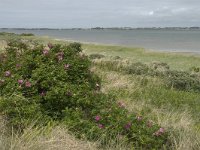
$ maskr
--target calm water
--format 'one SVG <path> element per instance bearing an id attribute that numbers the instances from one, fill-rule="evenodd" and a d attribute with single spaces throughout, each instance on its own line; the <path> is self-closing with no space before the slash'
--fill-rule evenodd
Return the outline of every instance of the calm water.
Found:
<path id="1" fill-rule="evenodd" d="M 44 36 L 48 36 L 62 39 L 79 41 L 84 42 L 99 43 L 106 44 L 123 45 L 137 47 L 141 47 L 152 50 L 168 51 L 189 52 L 196 53 L 200 53 L 200 30 L 150 30 L 152 29 L 146 30 L 148 29 L 142 30 L 108 30 L 110 29 L 102 30 L 23 30 L 5 29 L 7 30 L 0 29 L 0 32 L 4 32 L 25 33 L 32 33 L 36 35 Z"/>

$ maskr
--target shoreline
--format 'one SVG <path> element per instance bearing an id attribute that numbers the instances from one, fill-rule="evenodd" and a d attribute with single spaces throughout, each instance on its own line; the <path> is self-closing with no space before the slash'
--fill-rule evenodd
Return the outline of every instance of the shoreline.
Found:
<path id="1" fill-rule="evenodd" d="M 145 51 L 146 52 L 160 53 L 173 54 L 178 54 L 191 56 L 195 56 L 200 57 L 200 52 L 192 52 L 188 51 L 174 50 L 161 50 L 149 49 L 142 47 L 128 45 L 114 44 L 115 43 L 111 44 L 102 43 L 94 42 L 88 42 L 76 40 L 74 40 L 63 38 L 56 38 L 48 36 L 44 36 L 50 38 L 51 38 L 57 41 L 73 42 L 77 42 L 88 45 L 104 46 L 115 46 L 119 47 L 132 48 L 137 48 Z"/>
<path id="2" fill-rule="evenodd" d="M 170 31 L 166 30 L 166 31 L 162 33 L 162 32 L 157 33 L 157 31 L 152 33 L 153 32 L 147 32 L 146 30 L 142 30 L 139 32 L 131 32 L 131 34 L 127 33 L 127 31 L 123 30 L 121 30 L 114 32 L 112 30 L 108 30 L 111 32 L 106 32 L 99 30 L 90 30 L 86 32 L 85 30 L 68 30 L 71 32 L 62 32 L 59 30 L 48 32 L 45 30 L 40 30 L 42 31 L 37 30 L 38 32 L 30 30 L 31 31 L 23 30 L 14 30 L 9 29 L 11 30 L 6 30 L 6 32 L 11 32 L 17 34 L 28 33 L 32 32 L 35 36 L 46 37 L 44 36 L 54 39 L 72 42 L 80 42 L 84 44 L 104 45 L 107 46 L 116 46 L 136 48 L 142 48 L 146 50 L 146 51 L 161 52 L 165 53 L 167 52 L 171 53 L 184 54 L 189 54 L 200 55 L 200 48 L 198 43 L 199 43 L 197 39 L 200 34 L 200 30 L 199 29 L 198 35 L 194 40 L 192 36 L 188 37 L 186 33 L 181 31 L 181 35 L 178 31 L 171 33 Z M 160 41 L 159 35 L 162 35 Z M 174 38 L 171 34 L 175 34 Z M 86 34 L 86 37 L 82 36 Z M 68 36 L 65 35 L 68 34 Z M 176 36 L 177 33 L 178 36 Z M 184 37 L 186 36 L 187 38 Z"/>

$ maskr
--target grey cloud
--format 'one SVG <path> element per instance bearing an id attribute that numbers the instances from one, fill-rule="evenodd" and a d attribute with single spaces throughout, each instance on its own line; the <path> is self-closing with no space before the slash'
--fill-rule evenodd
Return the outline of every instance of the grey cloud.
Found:
<path id="1" fill-rule="evenodd" d="M 198 8 L 200 5 L 200 0 L 159 0 L 155 1 L 149 0 L 33 0 L 0 0 L 0 27 L 68 27 L 86 27 L 103 26 L 107 27 L 116 26 L 134 26 L 132 27 L 144 26 L 200 26 L 200 9 Z"/>

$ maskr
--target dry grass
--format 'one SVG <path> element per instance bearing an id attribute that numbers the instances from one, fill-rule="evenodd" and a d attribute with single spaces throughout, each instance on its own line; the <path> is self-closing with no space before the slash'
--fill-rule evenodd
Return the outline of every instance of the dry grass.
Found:
<path id="1" fill-rule="evenodd" d="M 113 139 L 104 138 L 106 137 L 102 134 L 96 142 L 90 142 L 86 140 L 81 140 L 74 137 L 64 125 L 54 126 L 53 125 L 44 127 L 45 126 L 39 126 L 35 127 L 35 122 L 33 122 L 30 126 L 26 128 L 22 134 L 20 133 L 14 132 L 12 131 L 8 133 L 9 130 L 6 128 L 6 124 L 4 120 L 5 119 L 0 118 L 0 132 L 0 149 L 3 150 L 98 150 L 96 149 L 103 150 L 126 150 L 131 149 L 131 146 L 124 144 L 124 143 L 123 139 L 119 138 Z M 108 144 L 101 148 L 99 143 L 100 143 L 105 140 Z"/>
<path id="2" fill-rule="evenodd" d="M 0 149 L 3 150 L 93 150 L 97 149 L 97 144 L 95 143 L 90 142 L 77 139 L 72 135 L 70 134 L 69 133 L 68 129 L 61 125 L 57 126 L 45 127 L 34 127 L 34 123 L 27 128 L 26 128 L 22 134 L 18 133 L 16 133 L 12 131 L 11 134 L 5 133 L 9 130 L 6 129 L 5 123 L 1 117 L 0 130 Z"/>
<path id="3" fill-rule="evenodd" d="M 133 112 L 137 112 L 139 113 L 144 110 L 150 110 L 150 113 L 146 113 L 146 117 L 151 118 L 157 123 L 163 127 L 168 131 L 169 131 L 170 137 L 173 144 L 173 149 L 180 150 L 195 150 L 200 149 L 200 135 L 198 131 L 194 129 L 195 127 L 195 123 L 196 123 L 189 110 L 179 110 L 171 108 L 168 108 L 165 106 L 159 108 L 152 105 L 146 101 L 140 101 L 132 99 L 130 99 L 129 94 L 133 93 L 137 89 L 141 88 L 139 83 L 141 79 L 130 75 L 126 75 L 122 74 L 119 72 L 107 71 L 96 68 L 95 67 L 94 71 L 101 75 L 104 80 L 103 79 L 102 90 L 104 92 L 115 91 L 115 95 L 118 97 L 118 92 L 121 88 L 125 92 L 127 91 L 126 97 L 123 97 L 123 100 L 126 104 L 127 109 L 128 109 Z M 156 78 L 152 78 L 150 84 L 155 85 L 161 85 L 162 83 L 158 80 Z"/>
<path id="4" fill-rule="evenodd" d="M 6 41 L 2 40 L 0 40 L 0 51 L 4 49 L 7 44 Z"/>

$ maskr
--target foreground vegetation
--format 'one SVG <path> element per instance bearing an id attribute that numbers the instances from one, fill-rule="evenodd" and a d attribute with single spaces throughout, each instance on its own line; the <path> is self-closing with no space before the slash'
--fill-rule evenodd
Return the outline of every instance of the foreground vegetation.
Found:
<path id="1" fill-rule="evenodd" d="M 23 77 L 23 72 L 33 72 L 25 69 L 20 75 L 24 81 L 19 89 L 20 83 L 17 83 L 19 79 L 19 72 L 15 70 L 11 73 L 18 77 L 10 79 L 5 77 L 6 71 L 10 71 L 9 67 L 14 69 L 16 64 L 13 58 L 9 62 L 1 73 L 4 79 L 9 80 L 9 85 L 4 86 L 1 91 L 1 103 L 3 120 L 15 127 L 18 132 L 7 129 L 1 135 L 1 140 L 4 146 L 11 149 L 16 149 L 25 144 L 29 149 L 33 149 L 39 145 L 39 139 L 50 144 L 48 146 L 44 144 L 44 149 L 48 149 L 55 147 L 62 149 L 65 145 L 66 138 L 70 138 L 87 149 L 135 149 L 139 148 L 146 149 L 199 149 L 200 145 L 200 127 L 199 118 L 200 90 L 199 86 L 200 79 L 199 70 L 200 62 L 198 56 L 175 54 L 148 52 L 141 49 L 131 48 L 126 48 L 115 46 L 107 46 L 84 44 L 83 51 L 88 54 L 90 59 L 92 59 L 92 65 L 86 56 L 80 53 L 75 57 L 58 62 L 60 56 L 56 50 L 65 49 L 67 54 L 70 49 L 73 51 L 80 50 L 80 45 L 74 44 L 64 47 L 58 45 L 54 45 L 55 50 L 50 46 L 41 46 L 40 43 L 46 44 L 50 41 L 59 44 L 66 42 L 60 41 L 54 41 L 49 39 L 34 37 L 21 37 L 31 40 L 32 45 L 37 40 L 40 46 L 36 46 L 35 51 L 40 65 L 47 63 L 47 68 L 51 69 L 48 59 L 52 60 L 53 66 L 59 65 L 53 68 L 59 70 L 58 81 L 65 81 L 48 90 L 49 84 L 45 83 L 35 84 L 34 80 L 38 79 L 38 75 L 29 77 Z M 75 63 L 80 59 L 80 65 L 87 65 L 86 70 L 89 69 L 89 74 L 99 76 L 91 80 L 91 89 L 76 87 L 77 83 L 74 82 L 74 86 L 69 86 L 74 88 L 73 94 L 83 89 L 89 92 L 84 100 L 78 93 L 71 102 L 70 98 L 62 97 L 62 94 L 69 94 L 64 85 L 68 85 L 70 81 L 82 81 L 76 79 L 83 70 L 79 67 L 72 71 L 72 79 L 69 73 L 68 80 L 60 79 L 65 77 L 65 65 L 72 66 L 79 66 Z M 46 67 L 37 67 L 43 82 L 49 82 L 53 80 L 45 71 Z M 30 80 L 33 90 L 27 90 L 26 85 L 27 79 Z M 13 47 L 20 46 L 12 43 L 7 50 L 17 50 Z M 34 112 L 40 113 L 36 119 L 30 118 Z M 31 61 L 24 60 L 25 66 L 29 66 Z M 4 142 L 10 138 L 15 139 L 12 143 Z M 8 44 L 5 40 L 2 43 L 2 49 Z M 54 90 L 56 86 L 59 91 L 65 90 L 56 94 Z M 27 53 L 26 59 L 31 60 L 30 53 Z M 73 138 L 73 135 L 82 139 L 84 142 Z M 48 49 L 48 55 L 45 54 L 44 47 Z M 10 36 L 15 39 L 20 38 L 16 35 Z M 107 106 L 112 106 L 107 113 L 106 110 Z M 93 140 L 92 143 L 85 142 L 85 140 Z M 52 96 L 56 96 L 56 100 L 52 101 Z M 63 104 L 57 106 L 57 100 Z M 45 121 L 39 117 L 45 115 Z M 76 64 L 70 65 L 69 65 L 70 60 Z M 31 103 L 27 103 L 27 99 L 31 99 Z M 65 136 L 59 132 L 65 131 Z M 20 114 L 20 116 L 13 116 L 13 114 Z M 87 98 L 91 104 L 86 103 Z M 82 76 L 84 80 L 88 78 L 88 74 L 86 78 Z M 34 96 L 36 92 L 40 96 Z M 66 99 L 68 103 L 61 101 Z M 12 106 L 18 106 L 14 110 Z M 10 39 L 9 34 L 6 39 Z M 94 95 L 89 95 L 91 91 Z M 134 118 L 133 122 L 129 121 Z M 26 51 L 31 49 L 28 47 Z M 34 71 L 34 75 L 38 73 Z M 9 88 L 13 86 L 17 88 Z M 37 111 L 33 110 L 37 107 Z M 6 120 L 5 116 L 9 117 Z"/>

